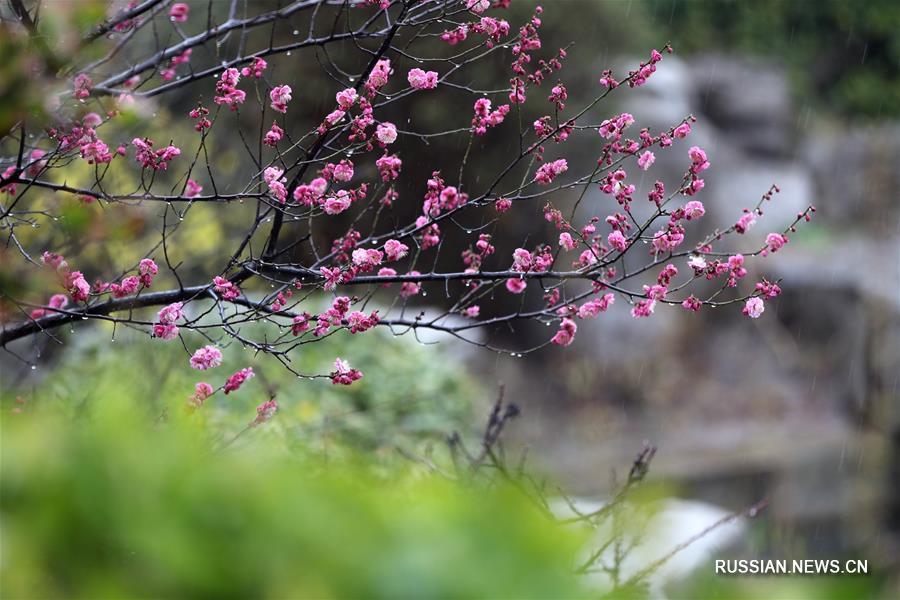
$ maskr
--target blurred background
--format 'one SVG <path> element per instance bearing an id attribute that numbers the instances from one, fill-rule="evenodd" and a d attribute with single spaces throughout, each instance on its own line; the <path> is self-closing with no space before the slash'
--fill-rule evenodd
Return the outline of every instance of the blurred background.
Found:
<path id="1" fill-rule="evenodd" d="M 782 189 L 752 233 L 781 230 L 810 203 L 818 208 L 814 221 L 792 236 L 786 248 L 754 266 L 785 290 L 759 320 L 748 320 L 737 310 L 659 310 L 653 319 L 633 320 L 623 305 L 582 326 L 574 345 L 515 357 L 435 338 L 398 340 L 395 354 L 381 337 L 352 345 L 337 340 L 302 357 L 310 371 L 327 369 L 332 356 L 343 355 L 368 375 L 349 391 L 301 382 L 254 356 L 251 363 L 262 372 L 253 398 L 210 416 L 237 431 L 260 397 L 275 390 L 285 413 L 279 420 L 285 439 L 307 439 L 322 431 L 320 452 L 334 452 L 333 440 L 389 455 L 397 442 L 415 448 L 455 429 L 474 431 L 499 382 L 523 411 L 506 442 L 513 452 L 527 447 L 530 464 L 575 496 L 602 497 L 611 490 L 611 472 L 624 472 L 645 440 L 659 448 L 650 473 L 675 495 L 738 511 L 766 496 L 772 500 L 754 536 L 732 551 L 739 557 L 866 557 L 889 573 L 900 557 L 900 37 L 900 4 L 892 0 L 851 3 L 835 0 L 547 0 L 542 35 L 549 49 L 575 41 L 562 74 L 574 107 L 596 94 L 598 74 L 609 66 L 622 73 L 668 42 L 675 48 L 646 86 L 615 95 L 591 114 L 597 121 L 622 111 L 632 112 L 638 126 L 667 127 L 692 113 L 698 119 L 691 141 L 707 150 L 712 165 L 702 195 L 709 225 L 728 226 L 774 183 Z M 35 371 L 7 356 L 2 357 L 4 416 L 52 399 L 76 414 L 93 398 L 123 390 L 152 402 L 190 395 L 191 381 L 182 372 L 186 354 L 165 359 L 144 336 L 78 324 L 62 334 L 66 347 L 33 339 L 15 349 L 39 364 Z M 109 212 L 65 198 L 60 228 L 34 232 L 33 242 L 47 243 L 96 274 L 114 256 L 125 263 L 138 259 L 158 234 L 156 207 Z M 212 207 L 197 207 L 173 240 L 174 263 L 190 254 L 187 279 L 222 268 L 222 250 L 214 242 L 245 224 L 250 208 L 235 206 L 212 217 Z M 315 62 L 279 57 L 271 61 L 303 99 L 290 116 L 298 130 L 318 120 L 338 88 Z M 118 127 L 123 138 L 152 122 L 158 138 L 186 136 L 183 114 L 195 104 L 198 87 L 188 86 L 135 106 Z M 405 160 L 400 192 L 410 216 L 419 208 L 423 182 L 460 141 L 400 141 L 400 156 L 424 149 L 430 161 Z M 469 114 L 471 99 L 461 93 L 456 110 L 423 101 L 392 107 L 385 117 L 426 131 L 446 128 L 447 114 Z M 498 246 L 497 256 L 507 256 L 520 240 L 546 225 L 535 212 L 513 211 L 495 234 L 511 247 Z M 213 133 L 223 186 L 244 181 L 250 169 L 239 146 Z M 516 142 L 516 133 L 500 128 L 475 144 L 479 163 L 489 173 Z M 512 348 L 529 348 L 549 337 L 545 327 L 522 325 L 511 333 L 489 332 Z M 24 295 L 47 287 L 10 261 L 3 271 L 5 289 Z M 684 165 L 674 153 L 660 152 L 652 175 L 667 180 L 679 179 Z M 564 149 L 575 172 L 596 160 L 588 139 Z M 9 112 L 33 100 L 37 83 L 23 81 L 15 93 L 0 94 Z M 472 80 L 495 81 L 509 60 L 504 56 L 477 66 Z M 593 189 L 581 207 L 584 216 L 607 214 L 610 199 Z M 165 379 L 125 381 L 118 374 L 146 366 L 150 360 Z M 529 16 L 536 3 L 515 0 L 505 18 L 515 25 Z M 448 266 L 455 266 L 466 236 L 448 232 Z M 331 57 L 352 72 L 354 48 L 335 48 Z M 305 22 L 291 22 L 271 34 L 288 41 Z M 325 246 L 350 223 L 335 219 L 335 230 L 317 232 Z M 220 57 L 195 52 L 192 65 L 214 64 Z M 72 167 L 69 182 L 87 181 L 93 172 Z M 235 369 L 246 363 L 237 347 L 225 355 Z M 259 116 L 248 111 L 238 123 L 253 132 Z M 402 366 L 392 379 L 379 379 L 379 369 Z M 466 186 L 478 190 L 479 172 L 468 172 Z M 78 16 L 89 5 L 59 4 Z M 17 82 L 12 61 L 2 77 Z M 395 61 L 398 73 L 415 65 Z M 553 198 L 561 207 L 573 199 Z"/>

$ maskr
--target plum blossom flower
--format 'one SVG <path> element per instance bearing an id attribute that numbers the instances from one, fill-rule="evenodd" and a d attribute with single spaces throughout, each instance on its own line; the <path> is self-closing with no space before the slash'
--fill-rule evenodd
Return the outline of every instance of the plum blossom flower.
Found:
<path id="1" fill-rule="evenodd" d="M 613 231 L 607 236 L 607 240 L 610 246 L 620 252 L 624 252 L 627 248 L 628 244 L 627 240 L 624 235 L 619 229 Z"/>
<path id="2" fill-rule="evenodd" d="M 264 137 L 263 143 L 268 146 L 275 147 L 279 141 L 283 138 L 284 134 L 284 130 L 279 126 L 274 121 L 271 127 Z"/>
<path id="3" fill-rule="evenodd" d="M 84 73 L 79 73 L 73 80 L 73 94 L 76 99 L 83 100 L 90 96 L 91 88 L 93 84 L 91 77 Z"/>
<path id="4" fill-rule="evenodd" d="M 495 210 L 500 214 L 504 213 L 510 209 L 512 205 L 512 201 L 508 199 L 504 198 L 500 198 L 495 201 Z"/>
<path id="5" fill-rule="evenodd" d="M 788 243 L 788 238 L 782 234 L 773 232 L 768 234 L 766 238 L 766 248 L 763 252 L 763 256 L 771 252 L 776 252 Z"/>
<path id="6" fill-rule="evenodd" d="M 680 125 L 674 129 L 673 133 L 674 137 L 679 138 L 684 138 L 688 136 L 691 132 L 691 126 L 689 122 L 685 122 Z"/>
<path id="7" fill-rule="evenodd" d="M 357 248 L 352 253 L 351 257 L 354 264 L 360 267 L 372 268 L 381 264 L 383 258 L 383 254 L 380 250 L 372 249 Z"/>
<path id="8" fill-rule="evenodd" d="M 250 424 L 251 427 L 256 427 L 270 420 L 274 417 L 278 410 L 278 406 L 277 402 L 274 398 L 260 404 L 257 408 L 257 414 L 254 420 Z"/>
<path id="9" fill-rule="evenodd" d="M 358 92 L 353 88 L 347 88 L 337 93 L 335 97 L 338 104 L 343 111 L 349 110 L 356 102 L 358 98 Z"/>
<path id="10" fill-rule="evenodd" d="M 607 311 L 609 307 L 613 305 L 615 301 L 615 297 L 613 293 L 608 293 L 599 298 L 595 298 L 586 302 L 578 308 L 577 315 L 580 319 L 590 318 L 594 318 L 601 312 Z"/>
<path id="11" fill-rule="evenodd" d="M 139 275 L 141 284 L 149 288 L 152 284 L 153 278 L 158 274 L 158 266 L 153 259 L 145 258 L 139 262 Z"/>
<path id="12" fill-rule="evenodd" d="M 650 166 L 654 163 L 656 158 L 654 153 L 650 151 L 646 151 L 642 153 L 638 159 L 638 166 L 644 171 L 648 170 Z"/>
<path id="13" fill-rule="evenodd" d="M 466 0 L 466 8 L 471 11 L 477 14 L 480 14 L 487 10 L 490 6 L 490 0 Z"/>
<path id="14" fill-rule="evenodd" d="M 756 212 L 747 212 L 742 215 L 736 223 L 734 227 L 738 233 L 743 234 L 747 232 L 756 222 Z"/>
<path id="15" fill-rule="evenodd" d="M 195 408 L 199 408 L 207 398 L 214 394 L 214 388 L 209 383 L 203 382 L 199 382 L 195 384 L 195 391 L 193 395 L 188 398 L 189 405 Z"/>
<path id="16" fill-rule="evenodd" d="M 686 220 L 699 219 L 705 215 L 705 207 L 700 201 L 688 201 L 683 208 Z"/>
<path id="17" fill-rule="evenodd" d="M 527 286 L 527 282 L 523 279 L 519 278 L 510 278 L 506 280 L 505 286 L 510 293 L 516 294 L 520 294 L 524 292 Z"/>
<path id="18" fill-rule="evenodd" d="M 67 280 L 68 282 L 67 289 L 74 302 L 83 302 L 87 301 L 90 291 L 90 285 L 86 280 L 80 271 L 74 271 L 67 274 Z"/>
<path id="19" fill-rule="evenodd" d="M 656 300 L 650 299 L 644 299 L 637 301 L 631 310 L 631 314 L 633 318 L 645 318 L 651 316 L 655 310 Z"/>
<path id="20" fill-rule="evenodd" d="M 572 236 L 569 232 L 564 232 L 559 235 L 559 245 L 565 249 L 570 251 L 575 249 L 576 243 Z"/>
<path id="21" fill-rule="evenodd" d="M 395 239 L 391 239 L 384 243 L 384 252 L 388 261 L 396 261 L 401 259 L 407 255 L 409 249 L 407 245 Z"/>
<path id="22" fill-rule="evenodd" d="M 353 178 L 354 170 L 354 166 L 351 161 L 344 159 L 337 164 L 333 166 L 333 176 L 336 181 L 348 182 Z"/>
<path id="23" fill-rule="evenodd" d="M 472 305 L 464 309 L 461 313 L 464 317 L 471 318 L 477 318 L 480 314 L 480 306 L 476 305 Z"/>
<path id="24" fill-rule="evenodd" d="M 350 206 L 351 202 L 350 194 L 345 190 L 339 190 L 336 195 L 331 196 L 327 198 L 323 205 L 323 208 L 326 214 L 333 215 L 342 213 Z"/>
<path id="25" fill-rule="evenodd" d="M 231 391 L 236 391 L 248 380 L 254 377 L 255 375 L 252 367 L 247 367 L 236 372 L 228 378 L 224 386 L 224 392 L 227 396 Z"/>
<path id="26" fill-rule="evenodd" d="M 560 328 L 551 340 L 551 343 L 565 347 L 570 345 L 574 339 L 577 329 L 577 325 L 574 320 L 567 318 L 563 318 L 560 324 Z"/>
<path id="27" fill-rule="evenodd" d="M 237 106 L 245 101 L 246 93 L 236 87 L 240 79 L 240 74 L 236 68 L 227 68 L 221 75 L 216 85 L 216 95 L 214 99 L 215 104 L 220 105 L 227 105 L 232 111 L 237 110 Z"/>
<path id="28" fill-rule="evenodd" d="M 338 357 L 335 360 L 335 369 L 330 375 L 333 384 L 350 385 L 363 377 L 362 372 L 356 369 L 350 367 L 348 362 Z"/>
<path id="29" fill-rule="evenodd" d="M 164 324 L 173 324 L 183 316 L 183 302 L 177 302 L 167 305 L 158 312 L 158 322 Z"/>
<path id="30" fill-rule="evenodd" d="M 567 171 L 568 167 L 566 159 L 558 159 L 558 160 L 544 164 L 537 171 L 535 177 L 536 182 L 543 185 L 547 185 L 551 183 L 555 177 Z"/>
<path id="31" fill-rule="evenodd" d="M 410 86 L 415 89 L 433 89 L 437 87 L 438 79 L 438 73 L 434 71 L 430 71 L 426 72 L 418 68 L 414 68 L 409 71 L 407 76 Z"/>
<path id="32" fill-rule="evenodd" d="M 284 204 L 287 197 L 287 190 L 285 186 L 286 180 L 283 176 L 284 170 L 280 168 L 272 166 L 265 169 L 263 175 L 264 180 L 267 184 L 270 192 L 280 203 Z"/>
<path id="33" fill-rule="evenodd" d="M 195 351 L 190 360 L 190 367 L 197 370 L 205 370 L 219 366 L 222 362 L 222 354 L 220 350 L 211 345 L 207 345 Z"/>
<path id="34" fill-rule="evenodd" d="M 185 23 L 188 19 L 190 9 L 187 3 L 175 3 L 170 7 L 169 16 L 171 21 L 179 23 Z"/>
<path id="35" fill-rule="evenodd" d="M 288 85 L 281 85 L 273 88 L 270 92 L 271 107 L 276 111 L 282 113 L 287 113 L 287 104 L 292 98 L 292 88 Z"/>
<path id="36" fill-rule="evenodd" d="M 204 188 L 193 179 L 189 179 L 186 184 L 184 193 L 185 197 L 189 198 L 193 198 L 199 195 Z"/>
<path id="37" fill-rule="evenodd" d="M 747 316 L 754 319 L 759 318 L 765 310 L 764 301 L 758 297 L 752 297 L 747 300 L 743 309 L 742 308 L 742 313 Z"/>
<path id="38" fill-rule="evenodd" d="M 214 288 L 215 292 L 224 300 L 233 300 L 240 296 L 241 291 L 237 285 L 227 279 L 220 276 L 215 276 L 213 280 Z"/>
<path id="39" fill-rule="evenodd" d="M 260 57 L 255 57 L 250 65 L 241 69 L 241 74 L 245 77 L 253 77 L 258 79 L 261 78 L 268 65 L 266 61 Z"/>
<path id="40" fill-rule="evenodd" d="M 700 300 L 695 297 L 696 296 L 691 295 L 684 300 L 681 304 L 684 309 L 694 312 L 699 312 L 701 308 L 702 304 Z"/>
<path id="41" fill-rule="evenodd" d="M 383 144 L 388 145 L 394 143 L 397 138 L 397 128 L 393 123 L 387 122 L 379 124 L 376 128 L 376 138 Z"/>
<path id="42" fill-rule="evenodd" d="M 411 281 L 406 281 L 401 285 L 400 296 L 404 298 L 408 298 L 419 294 L 421 290 L 421 285 L 419 282 Z M 420 272 L 416 271 L 411 271 L 407 274 L 410 276 L 416 276 L 420 275 Z"/>

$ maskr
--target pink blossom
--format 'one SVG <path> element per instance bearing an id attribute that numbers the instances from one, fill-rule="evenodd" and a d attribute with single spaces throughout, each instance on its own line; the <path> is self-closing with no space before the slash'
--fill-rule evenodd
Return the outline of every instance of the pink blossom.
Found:
<path id="1" fill-rule="evenodd" d="M 342 282 L 343 276 L 342 272 L 337 268 L 322 267 L 320 271 L 325 280 L 323 287 L 324 291 L 332 291 L 336 288 L 338 284 Z"/>
<path id="2" fill-rule="evenodd" d="M 498 198 L 495 203 L 495 210 L 501 214 L 507 212 L 511 208 L 512 202 L 511 200 L 504 198 Z"/>
<path id="3" fill-rule="evenodd" d="M 333 167 L 333 176 L 336 181 L 348 182 L 353 178 L 354 172 L 354 166 L 351 161 L 344 159 Z"/>
<path id="4" fill-rule="evenodd" d="M 691 132 L 691 126 L 689 122 L 685 122 L 680 125 L 674 129 L 673 134 L 676 138 L 684 138 L 688 136 Z"/>
<path id="5" fill-rule="evenodd" d="M 245 77 L 253 77 L 258 79 L 262 77 L 264 72 L 268 66 L 266 61 L 260 57 L 255 57 L 250 65 L 241 69 L 241 74 Z"/>
<path id="6" fill-rule="evenodd" d="M 527 286 L 527 282 L 523 279 L 519 278 L 510 278 L 506 280 L 505 286 L 510 293 L 516 294 L 520 294 L 524 292 Z"/>
<path id="7" fill-rule="evenodd" d="M 256 375 L 251 367 L 247 367 L 236 372 L 228 378 L 224 386 L 224 392 L 226 395 L 233 391 L 237 390 L 242 386 L 244 382 L 254 377 Z"/>
<path id="8" fill-rule="evenodd" d="M 73 80 L 73 87 L 74 89 L 73 94 L 76 99 L 83 100 L 90 96 L 91 88 L 93 84 L 91 77 L 84 73 L 79 73 Z"/>
<path id="9" fill-rule="evenodd" d="M 215 276 L 213 280 L 214 288 L 215 292 L 224 300 L 233 300 L 239 297 L 241 292 L 238 286 L 227 279 L 220 276 Z"/>
<path id="10" fill-rule="evenodd" d="M 354 264 L 361 267 L 372 268 L 379 265 L 382 262 L 383 254 L 380 250 L 372 249 L 356 248 L 352 253 L 352 260 Z"/>
<path id="11" fill-rule="evenodd" d="M 647 299 L 637 301 L 631 311 L 632 318 L 645 318 L 651 316 L 654 311 L 657 300 Z"/>
<path id="12" fill-rule="evenodd" d="M 686 220 L 691 220 L 700 218 L 705 215 L 705 207 L 700 201 L 688 201 L 683 208 Z"/>
<path id="13" fill-rule="evenodd" d="M 274 398 L 260 404 L 257 408 L 257 415 L 250 425 L 252 427 L 258 426 L 272 419 L 277 412 L 279 407 L 276 400 Z"/>
<path id="14" fill-rule="evenodd" d="M 216 95 L 213 101 L 218 105 L 227 105 L 232 110 L 237 110 L 237 106 L 245 101 L 246 93 L 236 87 L 240 79 L 240 74 L 236 68 L 227 68 L 222 74 L 216 85 Z"/>
<path id="15" fill-rule="evenodd" d="M 133 138 L 132 143 L 136 149 L 136 160 L 145 168 L 149 168 L 155 170 L 167 170 L 168 162 L 181 154 L 181 150 L 172 145 L 154 151 L 152 147 L 154 142 L 148 138 Z"/>
<path id="16" fill-rule="evenodd" d="M 387 84 L 389 77 L 393 72 L 390 61 L 389 59 L 380 59 L 376 64 L 369 76 L 366 83 L 367 89 L 372 93 Z"/>
<path id="17" fill-rule="evenodd" d="M 563 318 L 560 324 L 560 328 L 551 340 L 553 344 L 559 345 L 564 347 L 570 345 L 574 339 L 577 328 L 577 324 L 571 319 L 567 318 Z"/>
<path id="18" fill-rule="evenodd" d="M 406 281 L 401 284 L 400 297 L 406 298 L 420 294 L 421 288 L 421 284 L 418 282 L 410 281 Z M 417 276 L 421 274 L 417 271 L 411 271 L 407 274 L 410 276 Z"/>
<path id="19" fill-rule="evenodd" d="M 641 154 L 638 160 L 638 166 L 643 170 L 648 170 L 651 165 L 655 162 L 655 156 L 653 152 L 649 151 L 645 151 L 645 152 Z"/>
<path id="20" fill-rule="evenodd" d="M 167 305 L 158 312 L 158 322 L 162 324 L 173 324 L 183 316 L 183 302 L 177 302 Z"/>
<path id="21" fill-rule="evenodd" d="M 153 337 L 167 341 L 171 340 L 178 336 L 179 332 L 178 326 L 173 324 L 168 324 L 158 323 L 153 326 Z"/>
<path id="22" fill-rule="evenodd" d="M 742 308 L 742 313 L 747 316 L 754 319 L 759 318 L 765 310 L 764 301 L 758 297 L 752 297 L 747 300 L 743 309 Z"/>
<path id="23" fill-rule="evenodd" d="M 607 236 L 607 240 L 610 246 L 619 251 L 623 252 L 627 249 L 628 245 L 627 240 L 624 235 L 620 230 L 614 230 Z"/>
<path id="24" fill-rule="evenodd" d="M 351 205 L 351 198 L 349 194 L 346 190 L 339 190 L 336 195 L 328 197 L 324 203 L 323 208 L 325 212 L 330 215 L 335 215 L 343 212 Z"/>
<path id="25" fill-rule="evenodd" d="M 738 233 L 743 234 L 747 232 L 756 222 L 756 212 L 747 212 L 742 215 L 736 223 L 734 227 Z"/>
<path id="26" fill-rule="evenodd" d="M 689 155 L 692 161 L 692 172 L 695 173 L 705 170 L 710 167 L 705 151 L 696 146 L 692 146 L 689 150 Z"/>
<path id="27" fill-rule="evenodd" d="M 769 233 L 766 238 L 766 243 L 767 247 L 764 253 L 771 252 L 776 252 L 788 243 L 788 238 L 780 233 Z"/>
<path id="28" fill-rule="evenodd" d="M 68 282 L 67 289 L 75 302 L 86 302 L 90 293 L 90 285 L 86 280 L 80 271 L 73 271 L 67 275 Z"/>
<path id="29" fill-rule="evenodd" d="M 474 114 L 472 122 L 473 129 L 476 135 L 482 135 L 486 132 L 488 128 L 497 126 L 503 122 L 510 109 L 508 104 L 501 105 L 495 110 L 491 110 L 492 104 L 490 100 L 486 98 L 479 98 L 474 105 Z"/>
<path id="30" fill-rule="evenodd" d="M 477 305 L 473 305 L 464 309 L 461 314 L 465 317 L 470 318 L 477 318 L 480 314 L 480 307 Z"/>
<path id="31" fill-rule="evenodd" d="M 407 255 L 409 249 L 407 245 L 395 239 L 391 239 L 384 243 L 384 251 L 388 261 L 396 261 L 401 259 Z"/>
<path id="32" fill-rule="evenodd" d="M 196 408 L 202 405 L 204 401 L 214 393 L 213 387 L 209 384 L 205 382 L 199 382 L 195 384 L 195 393 L 188 399 L 188 403 L 192 406 Z"/>
<path id="33" fill-rule="evenodd" d="M 393 123 L 387 122 L 379 124 L 376 129 L 376 138 L 383 144 L 388 145 L 394 143 L 397 138 L 397 128 Z"/>
<path id="34" fill-rule="evenodd" d="M 333 384 L 350 385 L 363 377 L 362 372 L 356 369 L 351 368 L 348 362 L 340 358 L 335 358 L 335 369 L 330 375 Z"/>
<path id="35" fill-rule="evenodd" d="M 189 179 L 186 184 L 184 193 L 185 197 L 189 198 L 193 198 L 199 195 L 204 188 L 193 179 Z"/>
<path id="36" fill-rule="evenodd" d="M 408 73 L 408 81 L 412 88 L 417 89 L 433 89 L 437 87 L 438 79 L 438 73 L 434 71 L 430 71 L 426 72 L 418 68 L 413 68 Z"/>
<path id="37" fill-rule="evenodd" d="M 534 258 L 530 251 L 522 248 L 517 248 L 513 253 L 513 270 L 523 272 L 528 271 L 532 266 Z"/>
<path id="38" fill-rule="evenodd" d="M 568 167 L 566 159 L 558 159 L 558 160 L 542 165 L 537 171 L 535 177 L 536 182 L 543 185 L 547 185 L 551 183 L 555 177 L 567 171 Z"/>
<path id="39" fill-rule="evenodd" d="M 358 98 L 358 92 L 353 88 L 347 88 L 337 93 L 335 97 L 338 104 L 342 110 L 347 111 L 355 104 Z"/>
<path id="40" fill-rule="evenodd" d="M 205 370 L 219 366 L 222 362 L 222 354 L 220 350 L 211 345 L 207 345 L 195 351 L 190 360 L 190 367 L 197 370 Z"/>
<path id="41" fill-rule="evenodd" d="M 390 155 L 386 154 L 375 161 L 376 166 L 381 176 L 382 180 L 386 182 L 389 181 L 396 180 L 399 176 L 402 165 L 402 161 L 395 155 Z"/>
<path id="42" fill-rule="evenodd" d="M 169 16 L 171 21 L 179 23 L 185 23 L 188 19 L 190 8 L 186 3 L 175 3 L 170 7 Z"/>
<path id="43" fill-rule="evenodd" d="M 267 184 L 270 192 L 280 203 L 284 204 L 287 197 L 287 190 L 285 186 L 286 180 L 283 176 L 284 170 L 277 167 L 272 166 L 265 169 L 263 175 L 264 180 Z"/>
<path id="44" fill-rule="evenodd" d="M 146 287 L 150 287 L 152 285 L 153 279 L 158 273 L 158 266 L 152 259 L 147 258 L 140 260 L 139 267 L 140 283 Z"/>
<path id="45" fill-rule="evenodd" d="M 293 199 L 305 206 L 312 206 L 318 204 L 323 196 L 328 186 L 328 181 L 321 177 L 315 179 L 308 184 L 302 184 L 296 187 L 293 193 Z"/>
<path id="46" fill-rule="evenodd" d="M 490 0 L 466 0 L 466 8 L 471 11 L 477 14 L 483 13 L 485 11 L 490 7 Z"/>
<path id="47" fill-rule="evenodd" d="M 574 250 L 576 246 L 576 243 L 572 236 L 569 232 L 564 232 L 559 235 L 559 245 L 569 251 Z"/>
<path id="48" fill-rule="evenodd" d="M 114 283 L 109 286 L 112 295 L 116 298 L 121 298 L 132 294 L 136 292 L 140 284 L 140 279 L 136 276 L 130 276 L 124 278 L 120 284 Z"/>
<path id="49" fill-rule="evenodd" d="M 275 111 L 282 113 L 287 113 L 287 104 L 292 98 L 292 88 L 288 85 L 275 86 L 270 92 L 271 106 Z"/>
<path id="50" fill-rule="evenodd" d="M 701 308 L 702 304 L 695 296 L 691 295 L 684 300 L 680 305 L 685 309 L 694 312 L 699 312 Z"/>
<path id="51" fill-rule="evenodd" d="M 279 141 L 283 138 L 284 134 L 284 130 L 279 126 L 274 121 L 271 127 L 264 137 L 263 143 L 268 146 L 275 147 Z"/>
<path id="52" fill-rule="evenodd" d="M 588 301 L 579 307 L 577 313 L 578 317 L 583 319 L 588 318 L 594 318 L 601 312 L 605 312 L 609 307 L 613 305 L 615 301 L 615 297 L 613 293 L 608 293 L 600 297 Z"/>

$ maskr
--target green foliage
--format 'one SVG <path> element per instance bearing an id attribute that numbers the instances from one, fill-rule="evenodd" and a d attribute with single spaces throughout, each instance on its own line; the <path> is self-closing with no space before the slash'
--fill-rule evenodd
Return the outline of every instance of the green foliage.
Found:
<path id="1" fill-rule="evenodd" d="M 737 0 L 702 0 L 692 1 L 648 0 L 643 6 L 651 17 L 656 28 L 665 32 L 678 51 L 697 52 L 719 51 L 748 53 L 784 61 L 799 94 L 845 114 L 873 117 L 900 116 L 900 4 L 893 0 L 869 0 L 859 3 L 840 0 L 756 0 L 752 2 Z"/>
<path id="2" fill-rule="evenodd" d="M 569 569 L 578 538 L 554 524 L 519 492 L 506 486 L 466 487 L 414 470 L 375 471 L 363 461 L 308 460 L 299 455 L 284 456 L 270 437 L 256 436 L 250 445 L 212 453 L 198 421 L 173 419 L 159 424 L 134 398 L 99 390 L 91 416 L 75 422 L 52 411 L 37 410 L 4 417 L 2 436 L 2 565 L 0 595 L 5 598 L 66 597 L 110 598 L 237 597 L 395 598 L 400 597 L 576 597 L 584 595 Z"/>

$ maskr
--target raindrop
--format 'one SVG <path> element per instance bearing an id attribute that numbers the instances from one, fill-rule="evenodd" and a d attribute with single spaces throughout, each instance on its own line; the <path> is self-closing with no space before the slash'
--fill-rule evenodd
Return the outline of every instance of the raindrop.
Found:
<path id="1" fill-rule="evenodd" d="M 31 370 L 33 370 L 33 371 L 37 369 L 37 366 L 35 365 L 31 365 Z"/>
<path id="2" fill-rule="evenodd" d="M 287 51 L 286 54 L 286 56 L 291 56 L 292 52 L 291 54 L 291 51 Z"/>
<path id="3" fill-rule="evenodd" d="M 299 30 L 294 29 L 292 33 L 296 36 L 297 35 L 299 35 Z"/>

